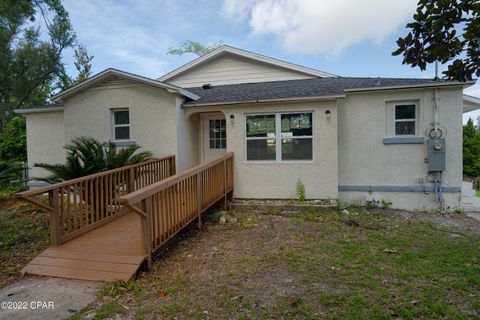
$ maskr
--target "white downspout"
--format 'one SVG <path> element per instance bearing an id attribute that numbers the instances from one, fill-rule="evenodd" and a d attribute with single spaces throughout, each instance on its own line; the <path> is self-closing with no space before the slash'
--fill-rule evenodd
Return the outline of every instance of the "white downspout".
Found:
<path id="1" fill-rule="evenodd" d="M 439 104 L 439 89 L 438 87 L 434 89 L 434 124 L 433 122 L 434 128 L 435 136 L 439 138 L 438 126 L 439 128 L 439 112 L 438 108 Z M 438 73 L 439 69 L 438 65 L 438 61 L 435 61 L 435 76 L 434 80 L 437 81 L 439 80 Z"/>
<path id="2" fill-rule="evenodd" d="M 438 137 L 439 137 L 438 126 L 439 128 L 439 89 L 438 87 L 434 89 L 434 121 L 433 125 L 434 125 L 435 136 Z"/>

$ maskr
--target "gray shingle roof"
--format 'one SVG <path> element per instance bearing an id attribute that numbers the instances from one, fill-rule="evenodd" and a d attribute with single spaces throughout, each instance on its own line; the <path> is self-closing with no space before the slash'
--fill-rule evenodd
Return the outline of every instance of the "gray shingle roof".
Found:
<path id="1" fill-rule="evenodd" d="M 353 89 L 374 88 L 378 89 L 388 87 L 427 85 L 436 83 L 430 79 L 394 78 L 370 78 L 348 77 L 329 77 L 327 78 L 317 78 L 298 80 L 276 81 L 272 82 L 252 83 L 213 86 L 209 89 L 203 89 L 202 87 L 186 88 L 189 91 L 201 97 L 201 98 L 195 101 L 190 101 L 183 104 L 185 106 L 192 106 L 200 104 L 207 104 L 241 102 L 264 100 L 268 100 L 330 96 L 344 95 L 346 90 Z"/>
<path id="2" fill-rule="evenodd" d="M 51 104 L 37 105 L 29 107 L 23 108 L 21 109 L 39 109 L 56 108 L 63 107 L 63 104 L 61 103 L 53 103 Z"/>

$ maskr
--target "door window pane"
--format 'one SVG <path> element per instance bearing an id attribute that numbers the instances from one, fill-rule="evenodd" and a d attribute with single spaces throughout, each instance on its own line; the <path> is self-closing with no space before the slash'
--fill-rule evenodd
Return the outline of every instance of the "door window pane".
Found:
<path id="1" fill-rule="evenodd" d="M 313 160 L 312 149 L 312 138 L 304 138 L 302 139 L 282 139 L 282 160 Z"/>
<path id="2" fill-rule="evenodd" d="M 275 144 L 276 144 L 275 139 L 262 139 L 260 140 L 247 140 L 247 160 L 276 160 L 276 148 Z"/>
<path id="3" fill-rule="evenodd" d="M 247 137 L 275 137 L 275 115 L 259 115 L 257 116 L 248 116 L 246 119 L 246 125 Z"/>
<path id="4" fill-rule="evenodd" d="M 226 147 L 226 120 L 224 119 L 214 119 L 216 120 L 211 119 L 213 120 L 209 120 L 209 143 L 210 149 L 225 149 Z"/>

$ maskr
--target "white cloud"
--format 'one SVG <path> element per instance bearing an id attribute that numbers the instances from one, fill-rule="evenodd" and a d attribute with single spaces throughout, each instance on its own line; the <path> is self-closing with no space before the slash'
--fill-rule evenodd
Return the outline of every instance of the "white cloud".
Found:
<path id="1" fill-rule="evenodd" d="M 291 51 L 306 53 L 316 53 L 337 54 L 351 46 L 364 41 L 371 41 L 378 43 L 393 33 L 407 21 L 411 18 L 415 10 L 417 0 L 364 0 L 360 1 L 342 0 L 224 0 L 223 11 L 226 15 L 236 19 L 248 19 L 252 34 L 259 36 L 271 34 L 277 36 L 285 48 Z"/>
<path id="2" fill-rule="evenodd" d="M 239 20 L 243 20 L 248 17 L 248 12 L 255 3 L 255 0 L 224 0 L 223 3 L 222 8 L 222 12 L 226 15 L 232 17 L 234 17 Z"/>

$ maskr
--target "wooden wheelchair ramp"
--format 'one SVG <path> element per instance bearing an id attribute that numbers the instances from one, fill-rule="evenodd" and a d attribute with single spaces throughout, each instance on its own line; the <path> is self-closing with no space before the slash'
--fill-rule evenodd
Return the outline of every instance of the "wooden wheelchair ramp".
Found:
<path id="1" fill-rule="evenodd" d="M 30 262 L 21 272 L 29 274 L 87 280 L 112 282 L 118 280 L 128 281 L 135 274 L 146 257 L 141 238 L 141 219 L 137 214 L 129 213 L 97 228 L 59 246 L 48 248 Z"/>
<path id="2" fill-rule="evenodd" d="M 233 153 L 227 153 L 219 158 L 194 167 L 179 174 L 175 174 L 174 156 L 171 156 L 63 182 L 40 189 L 19 193 L 18 197 L 28 201 L 50 212 L 51 246 L 29 263 L 22 271 L 29 274 L 99 281 L 129 280 L 138 270 L 145 260 L 150 267 L 152 254 L 182 229 L 195 220 L 201 225 L 201 214 L 222 199 L 226 206 L 227 197 L 233 193 Z M 40 199 L 34 198 L 48 193 L 48 206 Z"/>

